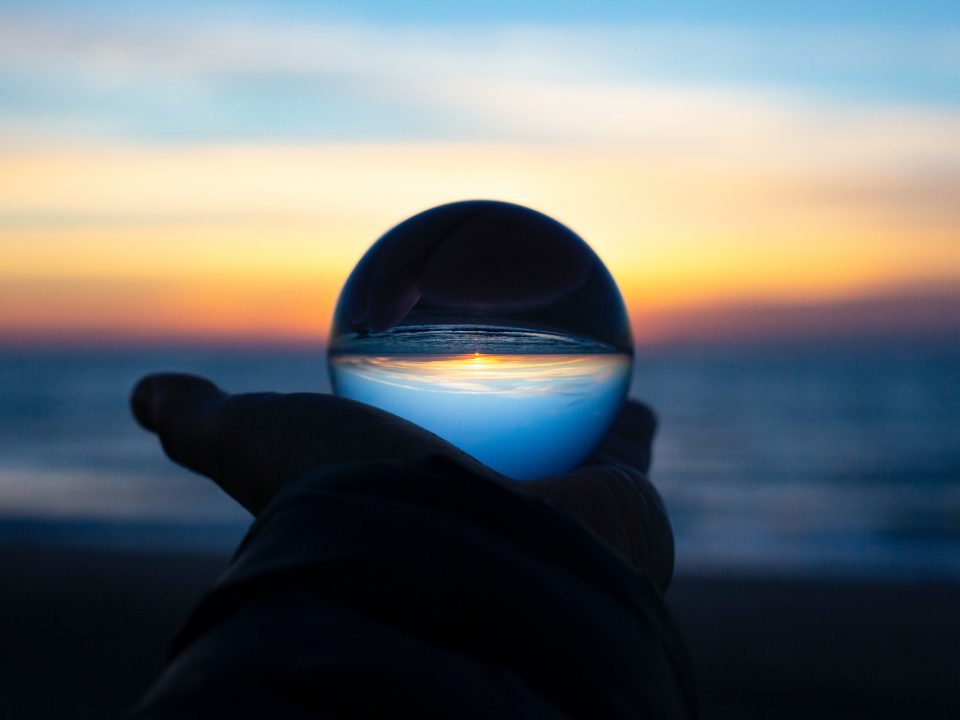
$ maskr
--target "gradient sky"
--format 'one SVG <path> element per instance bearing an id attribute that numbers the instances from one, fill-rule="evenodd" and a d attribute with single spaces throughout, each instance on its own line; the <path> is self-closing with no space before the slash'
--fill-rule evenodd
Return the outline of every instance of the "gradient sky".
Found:
<path id="1" fill-rule="evenodd" d="M 622 286 L 642 340 L 828 329 L 833 335 L 855 327 L 957 326 L 960 291 L 960 4 L 804 2 L 780 11 L 761 1 L 577 4 L 505 2 L 196 3 L 0 2 L 0 340 L 70 338 L 318 338 L 325 331 L 339 287 L 360 255 L 385 229 L 414 212 L 447 201 L 480 197 L 527 203 L 573 227 L 598 251 Z"/>

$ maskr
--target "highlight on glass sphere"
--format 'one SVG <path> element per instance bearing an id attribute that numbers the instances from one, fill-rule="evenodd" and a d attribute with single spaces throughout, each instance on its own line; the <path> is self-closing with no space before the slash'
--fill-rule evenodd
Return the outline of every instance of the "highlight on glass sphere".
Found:
<path id="1" fill-rule="evenodd" d="M 428 429 L 509 478 L 526 479 L 563 473 L 582 463 L 606 435 L 626 397 L 631 376 L 633 347 L 629 321 L 621 294 L 603 263 L 582 239 L 564 225 L 529 208 L 497 201 L 466 201 L 439 206 L 413 216 L 388 231 L 366 253 L 346 281 L 335 310 L 329 348 L 329 367 L 334 393 L 389 411 Z"/>

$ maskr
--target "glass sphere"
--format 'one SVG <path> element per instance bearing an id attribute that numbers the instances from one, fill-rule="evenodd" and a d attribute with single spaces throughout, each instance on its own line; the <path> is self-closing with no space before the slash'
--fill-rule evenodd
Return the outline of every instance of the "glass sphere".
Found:
<path id="1" fill-rule="evenodd" d="M 439 206 L 409 218 L 386 233 L 368 250 L 347 280 L 335 309 L 329 346 L 329 368 L 334 392 L 397 414 L 437 434 L 499 472 L 518 480 L 562 473 L 583 462 L 609 430 L 627 395 L 632 366 L 632 337 L 624 301 L 607 269 L 586 243 L 564 225 L 532 209 L 502 202 L 468 201 Z"/>

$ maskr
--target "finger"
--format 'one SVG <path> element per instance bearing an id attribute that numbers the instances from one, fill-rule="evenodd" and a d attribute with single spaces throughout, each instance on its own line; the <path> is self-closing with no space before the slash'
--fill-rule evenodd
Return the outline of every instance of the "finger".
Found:
<path id="1" fill-rule="evenodd" d="M 614 431 L 624 436 L 647 445 L 651 443 L 658 425 L 658 421 L 655 413 L 649 406 L 641 402 L 630 399 L 624 406 L 614 426 Z"/>
<path id="2" fill-rule="evenodd" d="M 590 464 L 626 464 L 645 474 L 649 471 L 652 454 L 652 444 L 658 423 L 656 416 L 650 407 L 633 399 L 626 403 L 607 437 L 591 458 Z"/>
<path id="3" fill-rule="evenodd" d="M 212 465 L 214 458 L 210 452 L 213 417 L 219 406 L 228 397 L 216 385 L 202 378 L 190 375 L 172 373 L 145 377 L 138 382 L 131 395 L 131 408 L 136 419 L 144 428 L 157 434 L 167 454 L 174 460 L 198 472 L 209 475 L 215 471 Z"/>
<path id="4" fill-rule="evenodd" d="M 187 375 L 158 375 L 145 378 L 136 386 L 132 398 L 134 414 L 144 427 L 157 433 L 167 454 L 178 463 L 211 478 L 252 513 L 257 514 L 289 479 L 305 469 L 325 464 L 363 460 L 400 460 L 435 453 L 450 454 L 466 464 L 478 463 L 430 433 L 395 416 L 363 404 L 330 395 L 261 393 L 244 395 L 227 395 L 206 380 Z"/>
<path id="5" fill-rule="evenodd" d="M 672 530 L 663 504 L 658 492 L 642 473 L 625 465 L 584 466 L 566 475 L 527 482 L 523 486 L 534 495 L 555 504 L 570 513 L 596 533 L 649 578 L 662 592 L 666 591 L 672 577 L 674 562 L 674 546 Z"/>

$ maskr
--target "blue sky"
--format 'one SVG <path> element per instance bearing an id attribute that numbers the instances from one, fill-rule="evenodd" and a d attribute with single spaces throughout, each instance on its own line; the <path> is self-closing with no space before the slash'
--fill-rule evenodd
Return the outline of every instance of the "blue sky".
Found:
<path id="1" fill-rule="evenodd" d="M 865 23 L 885 22 L 916 24 L 960 20 L 960 10 L 955 3 L 933 0 L 882 2 L 874 0 L 807 0 L 803 2 L 772 2 L 768 0 L 674 0 L 598 2 L 492 0 L 454 3 L 440 0 L 408 0 L 400 2 L 384 2 L 376 0 L 352 0 L 345 2 L 327 2 L 307 0 L 260 2 L 221 0 L 201 3 L 189 0 L 106 2 L 102 0 L 89 0 L 83 3 L 85 12 L 96 11 L 109 14 L 186 13 L 193 15 L 208 13 L 236 13 L 238 8 L 267 15 L 283 14 L 289 17 L 348 17 L 376 21 L 482 22 L 525 21 L 576 22 L 674 20 L 760 23 L 764 22 Z M 4 0 L 0 7 L 67 10 L 77 12 L 77 3 L 66 0 L 33 0 L 29 3 Z"/>
<path id="2" fill-rule="evenodd" d="M 479 114 L 435 93 L 435 84 L 487 85 L 507 80 L 537 85 L 582 83 L 600 87 L 665 84 L 753 93 L 847 106 L 915 106 L 954 109 L 960 101 L 960 3 L 711 2 L 591 3 L 434 2 L 390 3 L 199 3 L 178 1 L 167 3 L 0 3 L 0 128 L 8 137 L 103 138 L 158 142 L 236 140 L 513 138 L 519 131 L 492 112 Z"/>

